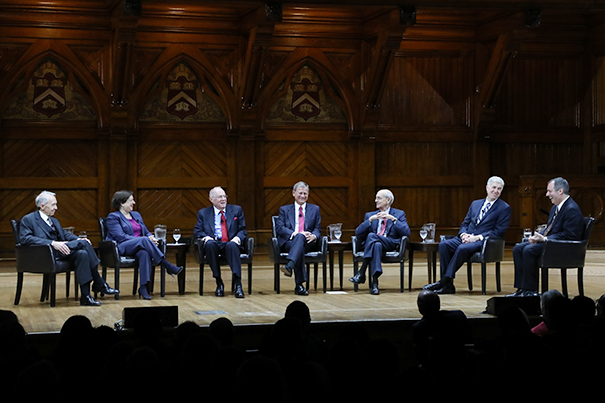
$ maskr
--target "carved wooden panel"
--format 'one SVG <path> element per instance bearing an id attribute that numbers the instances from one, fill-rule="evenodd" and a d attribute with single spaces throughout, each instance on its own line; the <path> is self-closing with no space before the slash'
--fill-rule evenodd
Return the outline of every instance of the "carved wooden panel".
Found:
<path id="1" fill-rule="evenodd" d="M 380 120 L 382 124 L 395 125 L 444 125 L 467 126 L 471 123 L 468 119 L 470 105 L 469 101 L 473 88 L 471 84 L 469 71 L 472 65 L 468 57 L 453 57 L 449 55 L 442 57 L 422 57 L 399 55 L 394 58 L 381 104 Z"/>
<path id="2" fill-rule="evenodd" d="M 555 58 L 526 58 L 518 56 L 511 64 L 510 70 L 503 84 L 496 108 L 496 123 L 506 125 L 539 125 L 543 127 L 579 127 L 581 115 L 580 107 L 583 96 L 583 89 L 582 75 L 583 64 L 581 59 Z"/>

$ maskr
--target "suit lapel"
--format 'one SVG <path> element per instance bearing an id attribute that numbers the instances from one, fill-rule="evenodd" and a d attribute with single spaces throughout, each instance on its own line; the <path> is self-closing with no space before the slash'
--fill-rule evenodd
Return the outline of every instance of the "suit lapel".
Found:
<path id="1" fill-rule="evenodd" d="M 46 235 L 49 239 L 51 237 L 50 228 L 48 224 L 43 220 L 39 212 L 36 212 L 35 217 L 35 221 L 38 226 Z M 52 219 L 51 217 L 51 221 L 52 223 Z"/>

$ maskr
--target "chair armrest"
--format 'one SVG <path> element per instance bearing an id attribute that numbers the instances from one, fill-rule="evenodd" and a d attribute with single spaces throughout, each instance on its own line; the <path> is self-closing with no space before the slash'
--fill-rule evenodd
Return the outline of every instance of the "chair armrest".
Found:
<path id="1" fill-rule="evenodd" d="M 361 245 L 359 245 L 357 236 L 356 235 L 352 235 L 351 237 L 352 249 L 353 256 L 354 256 L 360 251 L 357 249 L 360 249 Z"/>
<path id="2" fill-rule="evenodd" d="M 397 248 L 399 258 L 405 256 L 407 246 L 408 238 L 407 236 L 403 236 L 401 239 L 399 244 Z"/>
<path id="3" fill-rule="evenodd" d="M 576 241 L 572 240 L 546 240 L 542 253 L 540 266 L 549 268 L 584 267 L 587 244 L 587 240 Z"/>
<path id="4" fill-rule="evenodd" d="M 250 256 L 252 256 L 254 251 L 254 239 L 253 237 L 249 237 L 246 241 L 244 247 L 246 255 L 247 254 Z"/>
<path id="5" fill-rule="evenodd" d="M 268 246 L 269 250 L 268 253 L 270 261 L 274 263 L 279 261 L 279 258 L 280 250 L 278 241 L 276 237 L 272 237 L 269 241 Z"/>
<path id="6" fill-rule="evenodd" d="M 120 263 L 120 258 L 117 243 L 112 240 L 110 241 L 100 241 L 98 247 L 98 251 L 99 257 L 102 266 L 111 267 L 118 267 Z"/>
<path id="7" fill-rule="evenodd" d="M 54 272 L 55 263 L 52 245 L 15 245 L 16 254 L 17 270 L 19 272 L 46 273 L 50 273 Z"/>
<path id="8" fill-rule="evenodd" d="M 195 241 L 195 250 L 194 254 L 195 260 L 198 264 L 203 260 L 204 254 L 204 245 L 205 243 L 202 238 L 197 238 Z"/>
<path id="9" fill-rule="evenodd" d="M 495 262 L 502 261 L 504 257 L 504 253 L 505 241 L 503 238 L 493 237 L 484 237 L 482 249 L 481 253 L 486 263 L 490 263 Z"/>

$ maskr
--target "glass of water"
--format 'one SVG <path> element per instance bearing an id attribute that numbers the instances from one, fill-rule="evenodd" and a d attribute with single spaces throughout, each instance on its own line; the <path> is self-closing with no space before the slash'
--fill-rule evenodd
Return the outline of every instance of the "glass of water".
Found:
<path id="1" fill-rule="evenodd" d="M 527 240 L 532 235 L 532 231 L 531 228 L 525 228 L 523 232 L 523 239 Z"/>
<path id="2" fill-rule="evenodd" d="M 421 228 L 419 233 L 422 239 L 422 242 L 425 242 L 425 238 L 426 238 L 428 234 L 427 230 L 425 226 L 421 227 Z"/>
<path id="3" fill-rule="evenodd" d="M 176 244 L 178 244 L 181 237 L 180 229 L 176 228 L 173 231 L 173 237 L 175 241 Z"/>

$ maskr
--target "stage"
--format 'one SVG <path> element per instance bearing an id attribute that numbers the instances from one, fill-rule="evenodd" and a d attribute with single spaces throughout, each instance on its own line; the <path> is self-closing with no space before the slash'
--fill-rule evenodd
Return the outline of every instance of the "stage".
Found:
<path id="1" fill-rule="evenodd" d="M 178 306 L 178 322 L 191 321 L 205 327 L 218 317 L 227 317 L 236 325 L 258 325 L 271 324 L 283 317 L 287 305 L 295 300 L 302 300 L 309 306 L 313 323 L 326 323 L 360 321 L 388 321 L 417 320 L 419 316 L 416 305 L 417 294 L 428 281 L 426 259 L 423 253 L 417 253 L 414 260 L 412 288 L 408 289 L 408 262 L 405 267 L 405 292 L 399 293 L 399 271 L 397 265 L 385 265 L 385 272 L 380 281 L 380 296 L 369 295 L 367 284 L 359 286 L 359 292 L 354 292 L 353 285 L 348 280 L 353 270 L 350 254 L 344 253 L 343 290 L 339 286 L 340 281 L 337 266 L 335 270 L 334 290 L 324 293 L 322 289 L 321 267 L 319 271 L 318 290 L 311 288 L 308 296 L 297 296 L 293 294 L 294 284 L 291 278 L 281 276 L 281 294 L 273 292 L 273 268 L 266 255 L 259 254 L 254 257 L 252 295 L 247 295 L 247 279 L 245 273 L 243 281 L 246 297 L 238 300 L 230 293 L 230 283 L 226 281 L 226 297 L 220 298 L 214 297 L 214 282 L 207 267 L 205 271 L 205 287 L 203 296 L 198 295 L 199 267 L 191 255 L 187 262 L 185 294 L 179 295 L 176 278 L 167 277 L 165 298 L 159 295 L 159 282 L 151 301 L 143 301 L 132 295 L 132 269 L 123 269 L 121 273 L 121 296 L 119 300 L 106 296 L 99 299 L 102 303 L 102 307 L 81 307 L 74 298 L 72 286 L 70 298 L 65 299 L 65 275 L 58 275 L 56 307 L 50 307 L 49 302 L 40 302 L 41 275 L 25 274 L 23 294 L 19 306 L 13 305 L 16 286 L 16 272 L 10 260 L 4 260 L 0 269 L 0 308 L 15 311 L 27 333 L 58 332 L 65 320 L 73 315 L 86 315 L 95 326 L 106 325 L 112 327 L 122 318 L 124 307 Z M 493 265 L 488 265 L 487 294 L 481 295 L 480 264 L 473 265 L 473 291 L 468 290 L 465 266 L 460 269 L 455 283 L 457 290 L 456 295 L 445 295 L 441 297 L 443 309 L 462 309 L 469 318 L 484 318 L 492 316 L 485 313 L 487 301 L 494 296 L 501 296 L 513 292 L 513 268 L 511 252 L 508 248 L 502 267 L 502 291 L 497 293 Z M 584 270 L 585 295 L 595 299 L 605 292 L 605 250 L 591 250 L 587 253 L 587 264 Z M 576 270 L 568 270 L 568 284 L 570 297 L 577 295 Z M 558 270 L 550 270 L 550 287 L 560 289 L 560 276 Z M 110 286 L 113 273 L 110 268 L 108 275 Z M 224 271 L 224 278 L 229 279 L 228 271 Z"/>

